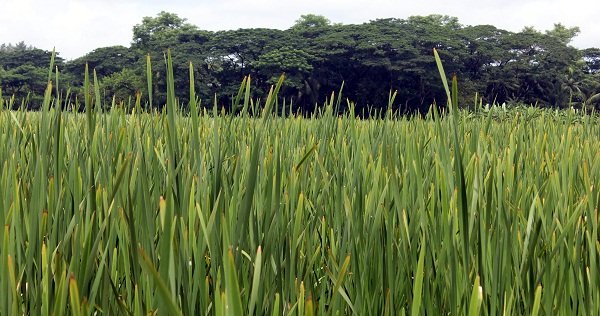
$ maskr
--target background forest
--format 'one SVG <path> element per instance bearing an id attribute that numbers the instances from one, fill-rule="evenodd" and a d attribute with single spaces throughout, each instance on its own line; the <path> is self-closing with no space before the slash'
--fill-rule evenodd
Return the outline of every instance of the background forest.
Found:
<path id="1" fill-rule="evenodd" d="M 214 32 L 202 30 L 173 13 L 162 12 L 154 17 L 147 17 L 133 28 L 131 47 L 117 46 L 98 48 L 79 58 L 67 61 L 58 56 L 56 60 L 57 69 L 61 72 L 61 88 L 70 88 L 76 97 L 82 84 L 86 62 L 96 72 L 106 104 L 128 102 L 138 91 L 147 96 L 146 69 L 146 55 L 151 55 L 154 91 L 165 91 L 164 51 L 171 48 L 175 75 L 175 91 L 187 91 L 189 84 L 189 61 L 195 66 L 196 90 L 206 106 L 212 107 L 214 98 L 218 105 L 226 107 L 231 104 L 231 96 L 236 94 L 243 76 L 251 75 L 254 95 L 261 97 L 283 72 L 287 76 L 280 95 L 293 103 L 296 111 L 311 112 L 344 83 L 344 96 L 355 102 L 357 112 L 387 106 L 389 91 L 398 91 L 395 106 L 403 112 L 425 111 L 436 100 L 445 100 L 432 53 L 433 47 L 439 51 L 447 71 L 458 75 L 463 105 L 471 105 L 476 92 L 486 103 L 524 103 L 547 107 L 595 107 L 600 105 L 600 48 L 577 49 L 569 44 L 579 32 L 578 28 L 556 24 L 552 30 L 541 32 L 529 27 L 515 33 L 487 25 L 465 26 L 453 17 L 440 15 L 414 16 L 404 19 L 380 19 L 357 25 L 332 24 L 326 17 L 310 14 L 301 16 L 291 28 L 284 30 L 257 28 Z M 2 44 L 0 48 L 0 85 L 4 96 L 13 96 L 20 101 L 25 100 L 30 109 L 38 108 L 46 85 L 47 68 L 50 63 L 51 52 L 22 43 Z M 165 104 L 165 96 L 155 92 L 153 106 Z M 187 95 L 178 94 L 183 107 L 188 103 Z"/>

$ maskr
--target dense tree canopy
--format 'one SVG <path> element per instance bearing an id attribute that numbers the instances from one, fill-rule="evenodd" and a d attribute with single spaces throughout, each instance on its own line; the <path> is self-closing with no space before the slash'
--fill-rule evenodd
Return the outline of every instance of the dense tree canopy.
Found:
<path id="1" fill-rule="evenodd" d="M 214 97 L 220 105 L 228 106 L 243 76 L 251 75 L 254 95 L 261 97 L 283 72 L 287 76 L 281 95 L 294 103 L 298 111 L 310 111 L 344 83 L 344 95 L 357 103 L 357 108 L 387 107 L 389 91 L 398 90 L 395 106 L 405 111 L 426 110 L 433 102 L 445 99 L 432 54 L 433 47 L 440 52 L 447 71 L 458 74 L 462 104 L 469 107 L 476 92 L 487 102 L 522 102 L 554 107 L 575 106 L 598 106 L 600 97 L 600 48 L 578 50 L 569 44 L 579 32 L 578 28 L 555 24 L 553 29 L 542 32 L 526 26 L 521 32 L 511 32 L 488 25 L 464 26 L 456 18 L 442 15 L 415 16 L 404 19 L 380 19 L 361 24 L 332 24 L 326 17 L 310 14 L 301 16 L 289 30 L 261 29 L 243 29 L 214 32 L 202 30 L 173 13 L 163 12 L 154 17 L 147 17 L 134 26 L 131 47 L 116 46 L 99 48 L 82 57 L 66 62 L 59 58 L 56 63 L 64 75 L 63 86 L 81 86 L 85 64 L 96 71 L 105 98 L 123 100 L 139 92 L 147 96 L 146 71 L 146 55 L 151 57 L 154 107 L 164 103 L 165 92 L 164 52 L 172 50 L 176 89 L 182 105 L 187 104 L 189 62 L 194 64 L 197 94 L 209 105 Z M 15 45 L 3 44 L 0 48 L 0 85 L 5 93 L 23 97 L 28 93 L 42 95 L 51 53 L 28 46 L 22 42 Z"/>
<path id="2" fill-rule="evenodd" d="M 48 69 L 51 60 L 52 52 L 46 51 L 29 46 L 22 42 L 15 45 L 2 45 L 0 48 L 0 87 L 4 95 L 13 95 L 20 98 L 30 100 L 32 108 L 38 107 L 47 84 L 48 76 Z M 62 59 L 58 57 L 54 59 L 57 68 L 62 70 L 64 64 Z"/>

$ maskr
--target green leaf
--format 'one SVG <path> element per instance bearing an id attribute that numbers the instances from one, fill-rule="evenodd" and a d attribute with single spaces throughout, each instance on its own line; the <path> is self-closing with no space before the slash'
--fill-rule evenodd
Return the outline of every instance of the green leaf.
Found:
<path id="1" fill-rule="evenodd" d="M 257 250 L 256 256 L 254 264 L 254 270 L 253 274 L 252 287 L 251 291 L 248 311 L 248 315 L 254 315 L 255 304 L 256 304 L 258 293 L 259 288 L 261 284 L 261 278 L 260 278 L 262 267 L 262 250 L 260 245 Z"/>
<path id="2" fill-rule="evenodd" d="M 535 291 L 535 296 L 532 311 L 532 316 L 537 316 L 539 312 L 540 308 L 541 297 L 542 293 L 542 286 L 540 285 L 538 285 Z"/>
<path id="3" fill-rule="evenodd" d="M 166 314 L 171 315 L 182 315 L 182 313 L 174 299 L 166 283 L 160 276 L 158 272 L 146 254 L 143 249 L 139 248 L 139 254 L 142 259 L 141 262 L 142 268 L 150 275 L 152 279 L 157 285 L 158 295 L 162 299 L 163 305 L 161 306 L 165 311 Z"/>
<path id="4" fill-rule="evenodd" d="M 228 249 L 226 260 L 224 265 L 225 273 L 225 282 L 227 302 L 226 304 L 228 312 L 226 313 L 233 315 L 243 315 L 243 310 L 239 287 L 237 277 L 237 273 L 235 268 L 235 264 L 232 250 Z"/>
<path id="5" fill-rule="evenodd" d="M 480 278 L 478 275 L 475 279 L 475 283 L 473 284 L 473 288 L 470 301 L 469 311 L 468 315 L 471 316 L 478 316 L 480 313 L 480 307 L 482 303 L 483 297 L 482 289 L 480 285 Z"/>
<path id="6" fill-rule="evenodd" d="M 423 299 L 423 295 L 422 288 L 423 290 L 424 269 L 424 265 L 426 249 L 426 241 L 424 237 L 422 237 L 421 247 L 415 275 L 413 291 L 413 298 L 411 310 L 411 315 L 416 316 L 420 315 L 421 311 L 421 307 Z"/>

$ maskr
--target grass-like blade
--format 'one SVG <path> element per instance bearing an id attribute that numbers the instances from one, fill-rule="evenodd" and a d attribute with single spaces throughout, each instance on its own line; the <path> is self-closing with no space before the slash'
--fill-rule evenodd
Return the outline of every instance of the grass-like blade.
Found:
<path id="1" fill-rule="evenodd" d="M 154 265 L 150 260 L 144 251 L 140 248 L 138 251 L 141 258 L 141 262 L 143 270 L 150 275 L 153 280 L 157 285 L 158 294 L 161 299 L 163 303 L 161 306 L 166 314 L 178 316 L 182 315 L 182 313 L 174 299 L 173 296 L 164 280 L 160 276 Z"/>

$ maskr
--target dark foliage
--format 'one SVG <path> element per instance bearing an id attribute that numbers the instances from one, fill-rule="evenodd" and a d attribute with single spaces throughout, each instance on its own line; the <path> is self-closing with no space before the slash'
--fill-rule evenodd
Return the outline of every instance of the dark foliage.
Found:
<path id="1" fill-rule="evenodd" d="M 153 64 L 152 73 L 155 104 L 164 104 L 165 98 L 164 54 L 168 48 L 172 50 L 176 90 L 182 105 L 188 104 L 189 64 L 194 63 L 196 90 L 204 105 L 212 107 L 213 99 L 221 106 L 228 107 L 244 76 L 251 76 L 255 97 L 263 96 L 282 73 L 286 73 L 286 81 L 281 96 L 292 102 L 298 111 L 311 111 L 344 83 L 344 96 L 356 102 L 356 111 L 387 107 L 389 91 L 398 91 L 395 107 L 407 112 L 423 111 L 436 101 L 445 99 L 432 54 L 433 47 L 439 51 L 447 70 L 459 77 L 462 106 L 473 105 L 473 97 L 477 92 L 484 103 L 523 102 L 547 107 L 594 106 L 598 99 L 600 71 L 600 49 L 594 48 L 580 50 L 568 45 L 580 30 L 556 24 L 554 29 L 543 33 L 528 27 L 517 33 L 502 30 L 490 25 L 464 26 L 456 18 L 442 15 L 417 16 L 406 19 L 380 19 L 357 25 L 338 25 L 319 15 L 304 15 L 288 30 L 252 29 L 212 32 L 201 30 L 172 13 L 162 12 L 155 17 L 147 17 L 134 27 L 131 48 L 119 46 L 99 48 L 84 56 L 68 62 L 58 59 L 57 63 L 64 76 L 63 87 L 71 86 L 76 93 L 81 84 L 86 63 L 96 71 L 106 100 L 126 101 L 128 94 L 147 94 L 146 71 L 146 56 L 150 54 Z M 5 93 L 23 98 L 29 93 L 41 96 L 45 87 L 44 75 L 51 53 L 20 44 L 0 46 L 0 83 Z"/>

